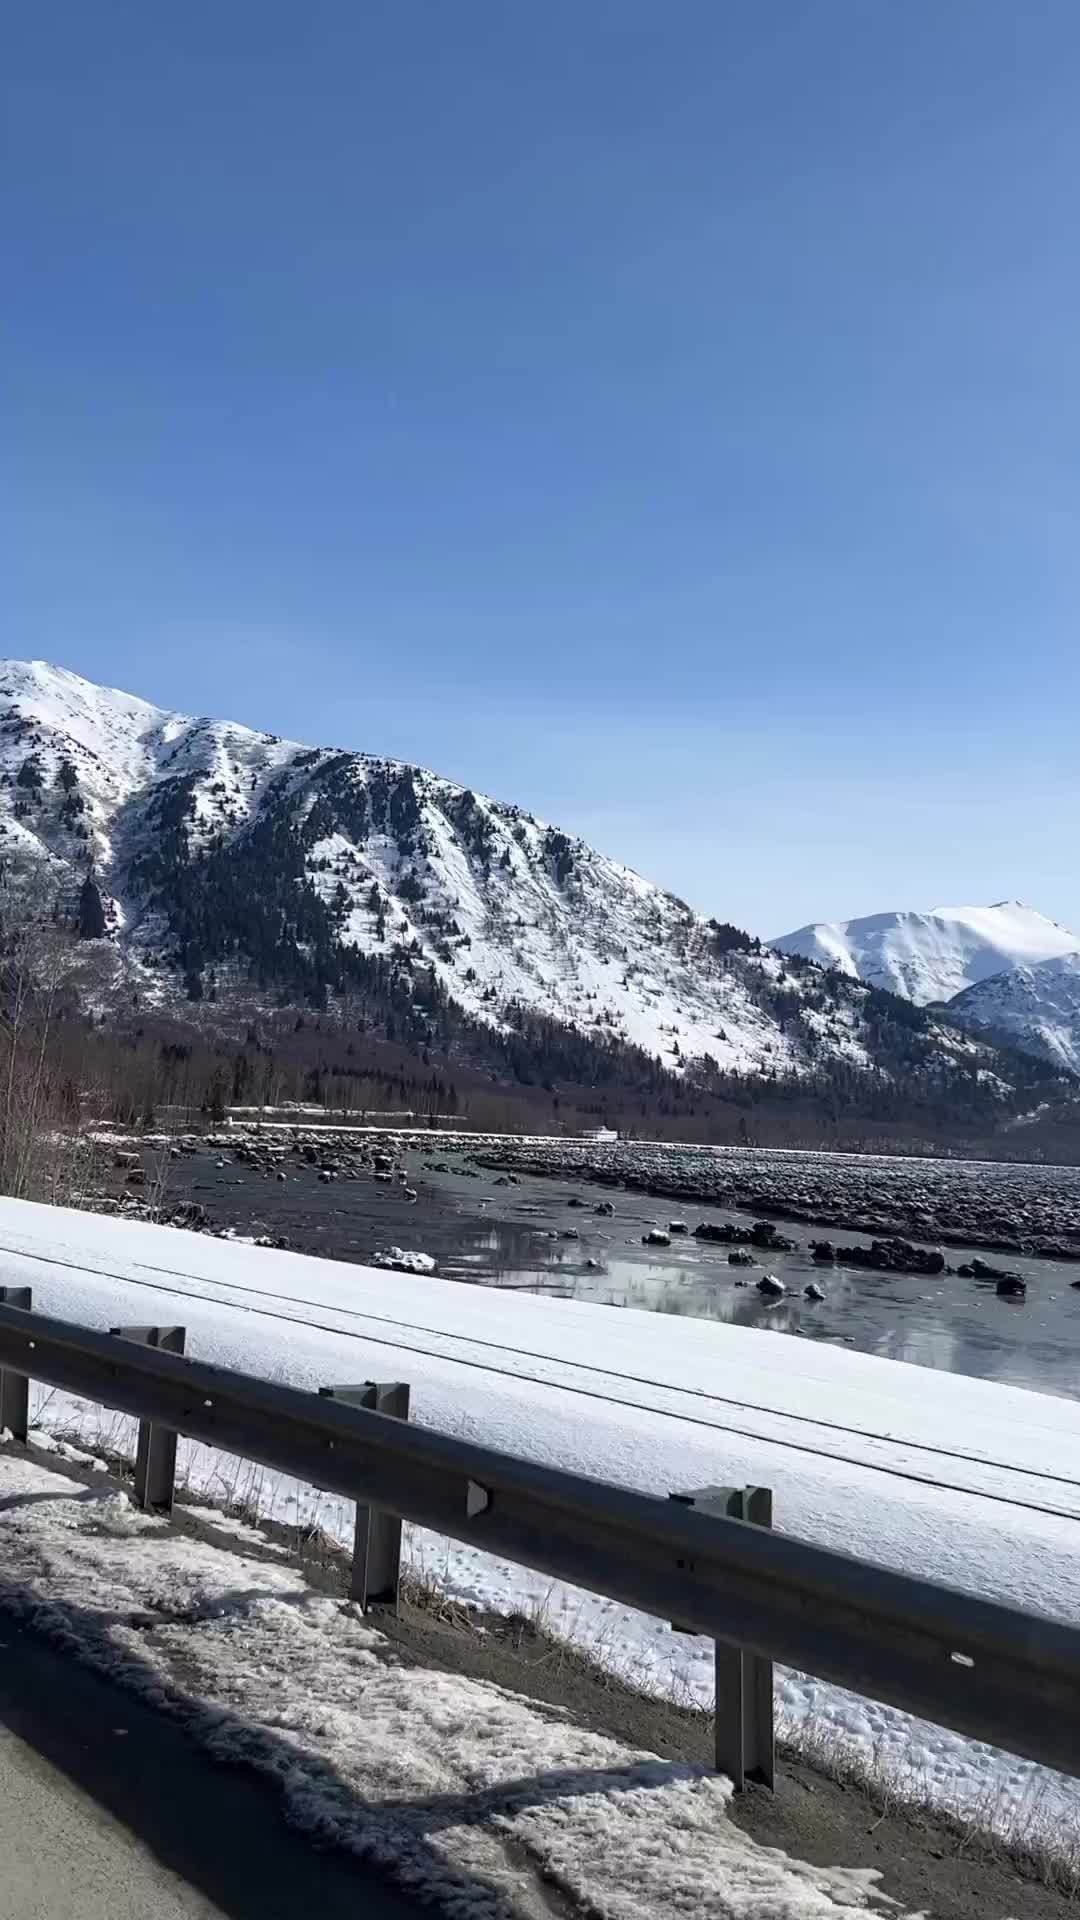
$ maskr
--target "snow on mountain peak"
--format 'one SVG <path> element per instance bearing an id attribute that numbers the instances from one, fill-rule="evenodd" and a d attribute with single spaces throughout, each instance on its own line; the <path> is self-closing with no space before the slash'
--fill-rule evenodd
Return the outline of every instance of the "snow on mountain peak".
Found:
<path id="1" fill-rule="evenodd" d="M 658 1062 L 668 1072 L 763 1074 L 775 1079 L 850 1070 L 912 1073 L 922 1063 L 970 1070 L 978 1055 L 996 1087 L 1000 1055 L 947 1022 L 890 1021 L 856 982 L 831 979 L 793 958 L 800 952 L 929 1002 L 982 977 L 993 942 L 998 969 L 1013 950 L 1028 961 L 1077 943 L 1025 908 L 1004 907 L 897 916 L 804 930 L 773 953 L 726 923 L 707 921 L 662 888 L 536 817 L 397 760 L 295 743 L 232 723 L 185 716 L 39 661 L 0 663 L 0 863 L 81 930 L 88 881 L 98 935 L 86 932 L 118 1008 L 174 1007 L 203 1001 L 259 1013 L 293 1003 L 353 1007 L 368 1030 L 444 1057 L 459 1046 L 535 1083 L 556 1072 L 601 1086 L 621 1074 L 647 1086 Z"/>
<path id="2" fill-rule="evenodd" d="M 1069 1073 L 1080 1076 L 1080 951 L 1070 951 L 1030 965 L 1021 965 L 972 985 L 953 1003 L 956 1016 L 975 1029 L 994 1031 L 1007 1036 L 1013 1043 L 1044 1058 Z"/>
<path id="3" fill-rule="evenodd" d="M 234 724 L 179 715 L 43 662 L 0 662 L 0 852 L 9 871 L 32 872 L 69 907 L 90 872 L 100 892 L 108 931 L 136 975 L 141 1004 L 204 991 L 291 991 L 299 998 L 347 979 L 385 997 L 403 977 L 421 972 L 472 1019 L 502 1027 L 525 1014 L 574 1027 L 598 1043 L 641 1047 L 675 1071 L 708 1052 L 726 1070 L 799 1070 L 800 1048 L 767 1006 L 782 968 L 772 955 L 721 952 L 708 925 L 668 893 L 534 817 L 400 762 L 293 743 Z M 837 1015 L 831 1049 L 857 1064 L 865 1062 L 851 1008 Z"/>
<path id="4" fill-rule="evenodd" d="M 1080 939 L 1039 912 L 1012 900 L 985 907 L 939 907 L 929 912 L 901 911 L 862 917 L 844 922 L 813 923 L 772 942 L 779 951 L 801 954 L 856 978 L 899 994 L 922 1006 L 951 999 L 975 984 L 1016 966 L 1037 964 L 1080 949 Z"/>

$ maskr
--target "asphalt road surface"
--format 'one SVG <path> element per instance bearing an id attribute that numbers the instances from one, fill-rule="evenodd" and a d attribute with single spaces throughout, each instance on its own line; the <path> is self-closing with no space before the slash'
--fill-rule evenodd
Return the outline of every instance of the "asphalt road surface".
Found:
<path id="1" fill-rule="evenodd" d="M 195 1747 L 176 1724 L 19 1627 L 0 1611 L 0 1912 L 3 1920 L 288 1920 L 315 1911 L 324 1920 L 418 1920 L 421 1911 L 343 1854 L 318 1851 L 286 1826 L 271 1790 L 240 1770 L 216 1766 Z"/>

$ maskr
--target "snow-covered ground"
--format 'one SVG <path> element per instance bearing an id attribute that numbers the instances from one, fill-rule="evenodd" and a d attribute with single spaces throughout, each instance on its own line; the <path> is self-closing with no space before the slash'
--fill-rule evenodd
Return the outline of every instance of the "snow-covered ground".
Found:
<path id="1" fill-rule="evenodd" d="M 409 1380 L 415 1419 L 485 1443 L 657 1493 L 718 1483 L 765 1483 L 773 1487 L 777 1525 L 809 1539 L 1071 1621 L 1080 1618 L 1080 1404 L 738 1327 L 482 1289 L 230 1244 L 192 1234 L 0 1200 L 0 1279 L 32 1285 L 38 1308 L 97 1326 L 128 1322 L 185 1323 L 190 1353 L 309 1388 L 367 1378 Z M 938 1803 L 1017 1832 L 1038 1810 L 1074 1832 L 1080 1820 L 1080 1781 L 1066 1780 L 810 1678 L 780 1671 L 777 1690 L 784 1733 L 819 1746 L 824 1736 Z M 414 1533 L 409 1550 L 430 1577 L 461 1598 L 498 1609 L 534 1611 L 637 1685 L 706 1705 L 712 1696 L 711 1648 L 660 1623 L 463 1546 Z M 181 1456 L 191 1486 L 351 1538 L 349 1505 L 190 1445 Z M 111 1429 L 95 1409 L 75 1409 L 44 1393 L 38 1417 L 48 1427 L 73 1423 L 89 1441 Z"/>
<path id="2" fill-rule="evenodd" d="M 602 1920 L 653 1920 L 661 1913 L 697 1920 L 818 1920 L 864 1912 L 879 1876 L 863 1869 L 813 1867 L 755 1843 L 728 1820 L 729 1782 L 621 1745 L 489 1684 L 409 1665 L 349 1606 L 310 1590 L 299 1573 L 201 1544 L 134 1510 L 124 1494 L 81 1488 L 37 1465 L 0 1452 L 0 1603 L 154 1704 L 183 1714 L 196 1737 L 219 1759 L 251 1765 L 272 1778 L 291 1821 L 321 1843 L 332 1841 L 377 1864 L 436 1910 L 459 1920 L 534 1920 L 551 1911 L 539 1888 L 552 1883 Z"/>

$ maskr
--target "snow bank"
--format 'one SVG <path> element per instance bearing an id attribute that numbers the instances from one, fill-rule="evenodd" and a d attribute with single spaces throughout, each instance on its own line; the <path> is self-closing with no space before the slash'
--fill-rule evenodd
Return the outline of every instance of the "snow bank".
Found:
<path id="1" fill-rule="evenodd" d="M 548 1912 L 538 1887 L 552 1882 L 600 1920 L 654 1920 L 659 1912 L 690 1920 L 826 1920 L 863 1913 L 880 1876 L 869 1870 L 815 1867 L 753 1842 L 726 1818 L 729 1782 L 626 1748 L 491 1685 L 403 1664 L 391 1643 L 363 1623 L 354 1608 L 310 1591 L 297 1573 L 201 1545 L 134 1511 L 123 1494 L 83 1490 L 35 1465 L 0 1455 L 1 1606 L 9 1606 L 125 1685 L 188 1719 L 197 1737 L 220 1759 L 251 1764 L 274 1780 L 293 1824 L 381 1866 L 409 1890 L 463 1920 L 510 1920 L 513 1914 Z"/>
<path id="2" fill-rule="evenodd" d="M 230 1244 L 178 1231 L 0 1200 L 0 1281 L 32 1284 L 38 1308 L 93 1325 L 182 1320 L 198 1357 L 309 1387 L 367 1379 L 410 1381 L 415 1419 L 541 1461 L 659 1493 L 723 1482 L 772 1485 L 778 1526 L 812 1540 L 1068 1620 L 1080 1617 L 1080 1405 L 1068 1401 L 745 1328 L 504 1292 Z M 984 1808 L 990 1794 L 1003 1829 L 1021 1821 L 1032 1796 L 1050 1794 L 1063 1822 L 1080 1817 L 1080 1786 L 799 1674 L 780 1673 L 777 1688 L 787 1731 L 834 1732 L 956 1810 Z M 503 1610 L 534 1611 L 634 1683 L 704 1704 L 711 1700 L 712 1664 L 708 1643 L 480 1552 L 413 1533 L 410 1547 L 427 1574 L 464 1599 Z M 282 1518 L 315 1521 L 344 1541 L 352 1537 L 349 1505 L 190 1446 L 182 1451 L 192 1485 L 220 1497 L 246 1497 Z M 78 1414 L 79 1432 L 93 1440 L 100 1416 L 91 1409 Z"/>

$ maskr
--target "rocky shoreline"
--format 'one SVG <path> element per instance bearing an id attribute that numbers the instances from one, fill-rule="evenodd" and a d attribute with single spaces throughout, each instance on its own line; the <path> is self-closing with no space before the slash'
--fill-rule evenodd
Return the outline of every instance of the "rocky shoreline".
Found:
<path id="1" fill-rule="evenodd" d="M 999 1163 L 892 1159 L 748 1149 L 686 1149 L 675 1146 L 631 1143 L 605 1144 L 535 1139 L 524 1143 L 510 1140 L 475 1151 L 475 1161 L 486 1168 L 624 1187 L 668 1200 L 707 1203 L 759 1215 L 869 1236 L 873 1240 L 910 1239 L 1080 1262 L 1080 1169 Z"/>
<path id="2" fill-rule="evenodd" d="M 945 1268 L 944 1256 L 926 1249 L 954 1246 L 1080 1262 L 1080 1169 L 1007 1163 L 920 1160 L 758 1149 L 712 1149 L 663 1144 L 488 1136 L 468 1138 L 439 1133 L 296 1128 L 262 1130 L 257 1125 L 193 1136 L 124 1137 L 128 1150 L 115 1152 L 114 1177 L 121 1185 L 104 1206 L 134 1216 L 172 1217 L 173 1209 L 149 1204 L 143 1154 L 182 1158 L 195 1152 L 214 1152 L 266 1178 L 282 1180 L 303 1169 L 322 1183 L 368 1181 L 395 1183 L 404 1199 L 415 1200 L 404 1165 L 405 1152 L 424 1152 L 422 1167 L 475 1180 L 477 1166 L 495 1175 L 498 1186 L 528 1175 L 632 1191 L 684 1205 L 707 1204 L 750 1215 L 761 1229 L 710 1225 L 701 1236 L 775 1250 L 781 1242 L 773 1222 L 781 1220 L 820 1230 L 810 1244 L 826 1246 L 837 1232 L 868 1237 L 868 1249 L 836 1245 L 836 1259 L 859 1265 L 936 1274 Z M 199 1207 L 177 1206 L 173 1224 L 206 1229 Z"/>

